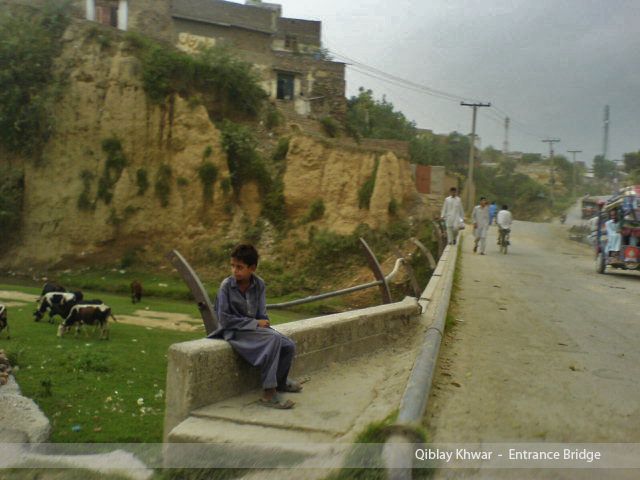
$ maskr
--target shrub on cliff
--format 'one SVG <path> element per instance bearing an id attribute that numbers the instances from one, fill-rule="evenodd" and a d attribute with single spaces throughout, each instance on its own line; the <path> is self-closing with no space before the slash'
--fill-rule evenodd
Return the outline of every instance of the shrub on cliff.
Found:
<path id="1" fill-rule="evenodd" d="M 226 120 L 219 125 L 222 135 L 222 145 L 227 155 L 227 159 L 230 176 L 230 182 L 235 195 L 239 195 L 243 184 L 249 181 L 255 181 L 259 187 L 263 202 L 262 215 L 280 228 L 285 224 L 286 216 L 284 190 L 284 184 L 279 175 L 271 175 L 267 166 L 256 150 L 257 142 L 249 127 Z"/>
<path id="2" fill-rule="evenodd" d="M 369 209 L 371 197 L 372 197 L 375 185 L 376 178 L 379 165 L 379 159 L 380 158 L 376 157 L 372 173 L 362 185 L 358 192 L 358 201 L 360 209 Z"/>
<path id="3" fill-rule="evenodd" d="M 258 114 L 267 95 L 260 85 L 260 80 L 250 63 L 241 61 L 226 48 L 218 47 L 206 49 L 195 55 L 186 54 L 170 46 L 159 43 L 137 33 L 130 32 L 126 34 L 130 45 L 141 61 L 143 68 L 143 80 L 146 93 L 153 102 L 162 103 L 169 95 L 177 93 L 185 97 L 193 97 L 204 103 L 213 119 L 221 119 L 235 113 L 253 117 Z"/>
<path id="4" fill-rule="evenodd" d="M 51 110 L 54 99 L 53 63 L 61 48 L 60 38 L 66 27 L 68 19 L 63 8 L 50 2 L 43 10 L 21 9 L 6 9 L 0 16 L 0 96 L 0 144 L 9 151 L 29 155 L 36 154 L 49 137 L 53 127 Z"/>

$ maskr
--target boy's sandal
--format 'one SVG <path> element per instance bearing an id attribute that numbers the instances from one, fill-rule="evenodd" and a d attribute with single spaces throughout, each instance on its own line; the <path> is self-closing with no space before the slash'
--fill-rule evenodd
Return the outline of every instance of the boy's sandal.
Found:
<path id="1" fill-rule="evenodd" d="M 260 397 L 259 404 L 266 407 L 278 409 L 291 409 L 295 404 L 294 402 L 288 399 L 287 400 L 281 399 L 283 398 L 276 394 L 272 398 L 268 400 Z"/>
<path id="2" fill-rule="evenodd" d="M 277 390 L 281 392 L 292 393 L 297 393 L 301 392 L 303 388 L 301 384 L 302 383 L 304 383 L 304 380 L 297 382 L 293 380 L 287 379 L 286 385 L 283 387 L 278 387 Z"/>

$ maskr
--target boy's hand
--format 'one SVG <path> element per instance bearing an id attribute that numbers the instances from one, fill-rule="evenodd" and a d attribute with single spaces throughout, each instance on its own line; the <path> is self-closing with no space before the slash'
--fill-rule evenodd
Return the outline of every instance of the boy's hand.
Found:
<path id="1" fill-rule="evenodd" d="M 258 324 L 258 327 L 267 328 L 270 326 L 270 322 L 268 320 L 264 319 L 259 319 L 261 320 L 257 320 Z"/>

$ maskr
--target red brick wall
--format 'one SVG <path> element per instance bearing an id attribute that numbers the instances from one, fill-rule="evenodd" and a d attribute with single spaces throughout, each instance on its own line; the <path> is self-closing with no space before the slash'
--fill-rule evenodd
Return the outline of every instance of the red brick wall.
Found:
<path id="1" fill-rule="evenodd" d="M 431 193 L 431 166 L 417 165 L 415 175 L 415 180 L 416 188 L 418 192 L 423 194 L 427 194 Z"/>

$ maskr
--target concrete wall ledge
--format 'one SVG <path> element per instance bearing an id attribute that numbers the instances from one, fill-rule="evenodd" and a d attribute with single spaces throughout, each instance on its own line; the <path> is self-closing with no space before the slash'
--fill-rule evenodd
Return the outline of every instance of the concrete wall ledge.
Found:
<path id="1" fill-rule="evenodd" d="M 407 297 L 400 302 L 308 319 L 275 326 L 277 330 L 290 337 L 296 342 L 297 352 L 294 364 L 294 376 L 312 372 L 326 366 L 330 363 L 342 361 L 362 355 L 387 345 L 392 337 L 404 330 L 417 327 L 421 308 L 416 298 Z M 165 440 L 172 429 L 188 417 L 192 410 L 259 388 L 259 369 L 252 368 L 237 355 L 226 341 L 205 339 L 173 344 L 168 351 L 167 392 L 164 432 Z"/>

